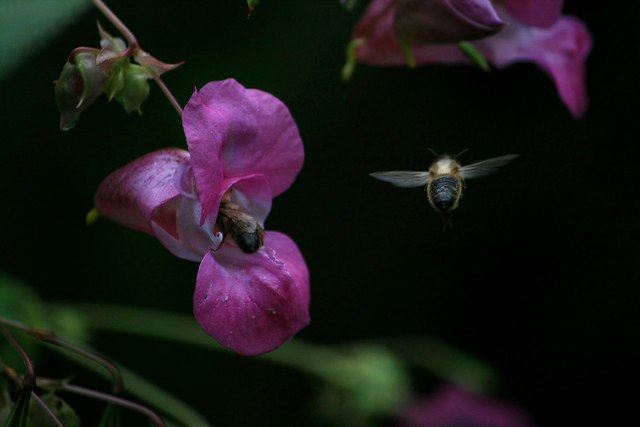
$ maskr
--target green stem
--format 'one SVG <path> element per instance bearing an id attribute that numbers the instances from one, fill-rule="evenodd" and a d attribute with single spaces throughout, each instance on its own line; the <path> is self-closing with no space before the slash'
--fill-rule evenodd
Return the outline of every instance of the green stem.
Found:
<path id="1" fill-rule="evenodd" d="M 127 385 L 127 392 L 134 396 L 141 401 L 152 407 L 161 409 L 161 411 L 172 419 L 186 426 L 211 427 L 211 424 L 199 413 L 179 399 L 125 367 L 119 364 L 120 371 Z M 110 379 L 104 370 L 100 369 L 93 363 L 77 355 L 66 350 L 54 347 L 54 349 L 64 356 L 92 371 L 105 379 Z"/>
<path id="2" fill-rule="evenodd" d="M 98 353 L 84 348 L 66 341 L 56 336 L 55 332 L 31 327 L 14 320 L 0 316 L 0 323 L 25 332 L 42 341 L 70 351 L 90 360 L 100 365 L 109 371 L 113 381 L 112 392 L 119 395 L 124 390 L 122 376 L 116 364 Z"/>
<path id="3" fill-rule="evenodd" d="M 5 338 L 21 357 L 25 366 L 25 374 L 23 377 L 22 382 L 24 386 L 32 387 L 35 386 L 36 376 L 34 364 L 26 352 L 22 347 L 15 339 L 9 331 L 4 327 L 0 325 L 0 330 Z"/>
<path id="4" fill-rule="evenodd" d="M 166 425 L 160 417 L 148 408 L 131 401 L 90 389 L 65 383 L 59 385 L 58 389 L 61 390 L 96 399 L 108 402 L 139 412 L 147 417 L 157 426 L 162 427 L 166 427 Z"/>
<path id="5" fill-rule="evenodd" d="M 92 2 L 96 7 L 126 39 L 128 41 L 127 56 L 131 56 L 140 50 L 140 46 L 134 34 L 102 0 L 92 0 Z M 159 75 L 148 67 L 144 67 L 146 71 L 150 74 L 163 93 L 167 98 L 177 112 L 180 117 L 182 116 L 182 109 L 180 105 L 166 85 L 162 80 Z"/>

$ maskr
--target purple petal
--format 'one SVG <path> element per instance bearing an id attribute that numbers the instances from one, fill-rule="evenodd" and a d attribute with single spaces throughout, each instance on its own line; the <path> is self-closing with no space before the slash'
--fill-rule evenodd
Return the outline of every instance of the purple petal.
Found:
<path id="1" fill-rule="evenodd" d="M 440 44 L 474 40 L 492 35 L 501 30 L 504 24 L 498 16 L 490 0 L 396 0 L 395 7 L 396 11 L 393 26 L 396 35 L 404 42 L 411 44 Z"/>
<path id="2" fill-rule="evenodd" d="M 533 26 L 545 28 L 551 26 L 560 18 L 564 0 L 505 0 L 503 3 L 504 8 L 508 11 L 510 15 L 523 24 L 529 26 Z"/>
<path id="3" fill-rule="evenodd" d="M 203 206 L 203 215 L 214 214 L 220 201 L 219 191 L 223 178 L 242 177 L 255 174 L 263 174 L 270 186 L 274 196 L 279 195 L 291 185 L 302 166 L 304 155 L 301 139 L 297 127 L 286 106 L 270 94 L 254 89 L 247 89 L 231 78 L 223 81 L 207 83 L 200 91 L 194 93 L 183 112 L 183 125 L 192 160 L 193 170 Z"/>
<path id="4" fill-rule="evenodd" d="M 575 118 L 579 118 L 583 116 L 588 106 L 585 83 L 585 73 L 584 64 L 591 48 L 591 37 L 584 23 L 576 18 L 565 16 L 556 21 L 554 25 L 548 28 L 528 27 L 511 18 L 506 11 L 498 8 L 501 17 L 511 24 L 498 34 L 475 42 L 475 46 L 485 55 L 491 64 L 501 69 L 515 62 L 533 62 L 547 73 L 553 79 L 560 97 Z M 392 27 L 393 21 L 393 0 L 375 0 L 367 10 L 356 28 L 355 37 L 366 37 L 366 42 L 357 52 L 358 61 L 372 65 L 395 66 L 406 66 L 406 56 L 394 38 Z M 453 45 L 437 46 L 412 46 L 413 55 L 418 65 L 445 64 L 468 64 L 471 62 Z"/>
<path id="5" fill-rule="evenodd" d="M 175 232 L 175 214 L 169 209 L 163 211 L 157 210 L 179 194 L 174 184 L 174 176 L 179 164 L 189 159 L 189 152 L 179 149 L 163 149 L 148 154 L 111 173 L 100 185 L 94 199 L 95 206 L 100 214 L 128 227 L 151 234 L 153 234 L 150 224 L 153 217 L 161 227 L 165 228 L 169 233 Z"/>
<path id="6" fill-rule="evenodd" d="M 553 79 L 560 97 L 575 118 L 579 118 L 583 116 L 588 106 L 585 83 L 585 62 L 591 48 L 591 38 L 588 30 L 582 21 L 574 17 L 566 16 L 557 21 L 552 27 L 542 29 L 534 27 L 527 27 L 514 22 L 502 33 L 478 43 L 478 47 L 482 50 L 493 65 L 499 68 L 504 68 L 515 62 L 529 61 L 534 63 L 548 74 Z"/>
<path id="7" fill-rule="evenodd" d="M 526 413 L 516 406 L 507 403 L 471 393 L 458 386 L 450 385 L 437 390 L 432 396 L 411 402 L 402 413 L 399 424 L 402 427 L 430 427 L 453 426 L 482 427 L 533 427 L 533 423 Z"/>
<path id="8" fill-rule="evenodd" d="M 218 252 L 205 254 L 199 269 L 194 297 L 194 314 L 202 329 L 222 345 L 244 355 L 258 355 L 275 349 L 291 338 L 301 329 L 309 323 L 309 277 L 305 262 L 294 242 L 285 235 L 274 232 L 266 232 L 265 247 L 253 254 L 246 254 L 233 245 L 224 244 Z"/>

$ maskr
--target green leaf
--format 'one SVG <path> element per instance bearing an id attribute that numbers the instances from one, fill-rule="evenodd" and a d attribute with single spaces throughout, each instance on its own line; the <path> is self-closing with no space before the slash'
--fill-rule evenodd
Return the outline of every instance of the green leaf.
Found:
<path id="1" fill-rule="evenodd" d="M 100 421 L 99 427 L 122 427 L 121 416 L 121 407 L 112 403 L 107 403 L 106 407 L 102 417 Z"/>
<path id="2" fill-rule="evenodd" d="M 30 387 L 25 387 L 20 393 L 16 402 L 12 409 L 11 413 L 5 422 L 4 427 L 26 427 L 27 425 L 29 405 L 31 395 L 31 391 L 32 391 Z"/>
<path id="3" fill-rule="evenodd" d="M 35 54 L 52 37 L 67 25 L 72 23 L 77 16 L 91 5 L 90 0 L 1 0 L 0 5 L 0 65 L 0 80 L 7 77 L 9 73 L 18 67 L 30 56 Z M 66 58 L 60 58 L 60 65 L 64 63 Z M 80 39 L 78 45 L 83 44 Z"/>

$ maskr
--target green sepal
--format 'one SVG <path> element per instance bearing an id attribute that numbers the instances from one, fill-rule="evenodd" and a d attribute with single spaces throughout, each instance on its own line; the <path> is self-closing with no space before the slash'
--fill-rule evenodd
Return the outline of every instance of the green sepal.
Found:
<path id="1" fill-rule="evenodd" d="M 484 71 L 488 73 L 491 69 L 486 59 L 482 53 L 469 42 L 460 42 L 456 45 L 462 53 L 468 58 L 477 66 Z"/>
<path id="2" fill-rule="evenodd" d="M 346 50 L 346 60 L 344 65 L 341 71 L 341 77 L 344 82 L 346 82 L 350 80 L 354 72 L 357 63 L 356 58 L 357 49 L 366 43 L 364 38 L 352 39 L 347 45 Z"/>
<path id="3" fill-rule="evenodd" d="M 124 71 L 126 64 L 122 62 L 114 66 L 109 76 L 105 82 L 103 88 L 104 93 L 110 101 L 117 97 L 122 90 L 124 85 Z"/>

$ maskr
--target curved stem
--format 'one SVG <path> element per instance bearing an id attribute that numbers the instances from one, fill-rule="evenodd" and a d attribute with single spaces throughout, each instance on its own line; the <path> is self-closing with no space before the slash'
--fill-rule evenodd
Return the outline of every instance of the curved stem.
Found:
<path id="1" fill-rule="evenodd" d="M 31 327 L 11 319 L 0 316 L 0 324 L 8 326 L 25 332 L 40 340 L 57 346 L 76 353 L 101 365 L 110 372 L 113 380 L 112 393 L 117 394 L 122 393 L 124 389 L 122 376 L 118 367 L 112 362 L 105 357 L 95 352 L 86 349 L 66 341 L 58 337 L 55 332 Z"/>
<path id="2" fill-rule="evenodd" d="M 22 381 L 24 385 L 32 387 L 35 385 L 36 379 L 35 367 L 32 361 L 29 357 L 26 352 L 22 347 L 5 327 L 0 326 L 0 330 L 6 339 L 10 344 L 18 353 L 22 359 L 25 366 L 25 374 Z"/>
<path id="3" fill-rule="evenodd" d="M 107 5 L 101 0 L 92 0 L 93 3 L 100 11 L 127 40 L 129 45 L 126 52 L 126 56 L 135 56 L 141 49 L 136 37 Z M 155 71 L 147 67 L 142 64 L 147 72 L 151 75 L 154 80 L 164 94 L 177 112 L 180 117 L 182 117 L 182 109 L 180 105 L 166 85 Z"/>
<path id="4" fill-rule="evenodd" d="M 64 383 L 59 385 L 59 390 L 62 390 L 92 398 L 112 403 L 141 413 L 147 417 L 157 426 L 162 427 L 166 427 L 166 425 L 162 419 L 154 412 L 150 409 L 144 406 L 128 400 L 94 390 L 82 387 Z"/>
<path id="5" fill-rule="evenodd" d="M 149 72 L 156 83 L 172 105 L 177 112 L 180 117 L 182 117 L 182 109 L 180 105 L 166 85 L 161 79 L 159 75 L 152 70 L 147 67 L 144 68 Z"/>
<path id="6" fill-rule="evenodd" d="M 133 33 L 129 30 L 126 26 L 111 10 L 102 0 L 92 0 L 92 2 L 100 11 L 127 40 L 132 54 L 139 49 L 139 45 L 137 40 Z"/>
<path id="7" fill-rule="evenodd" d="M 64 427 L 64 426 L 60 420 L 42 400 L 36 393 L 32 392 L 31 393 L 31 397 L 41 408 L 53 422 L 57 427 Z"/>

